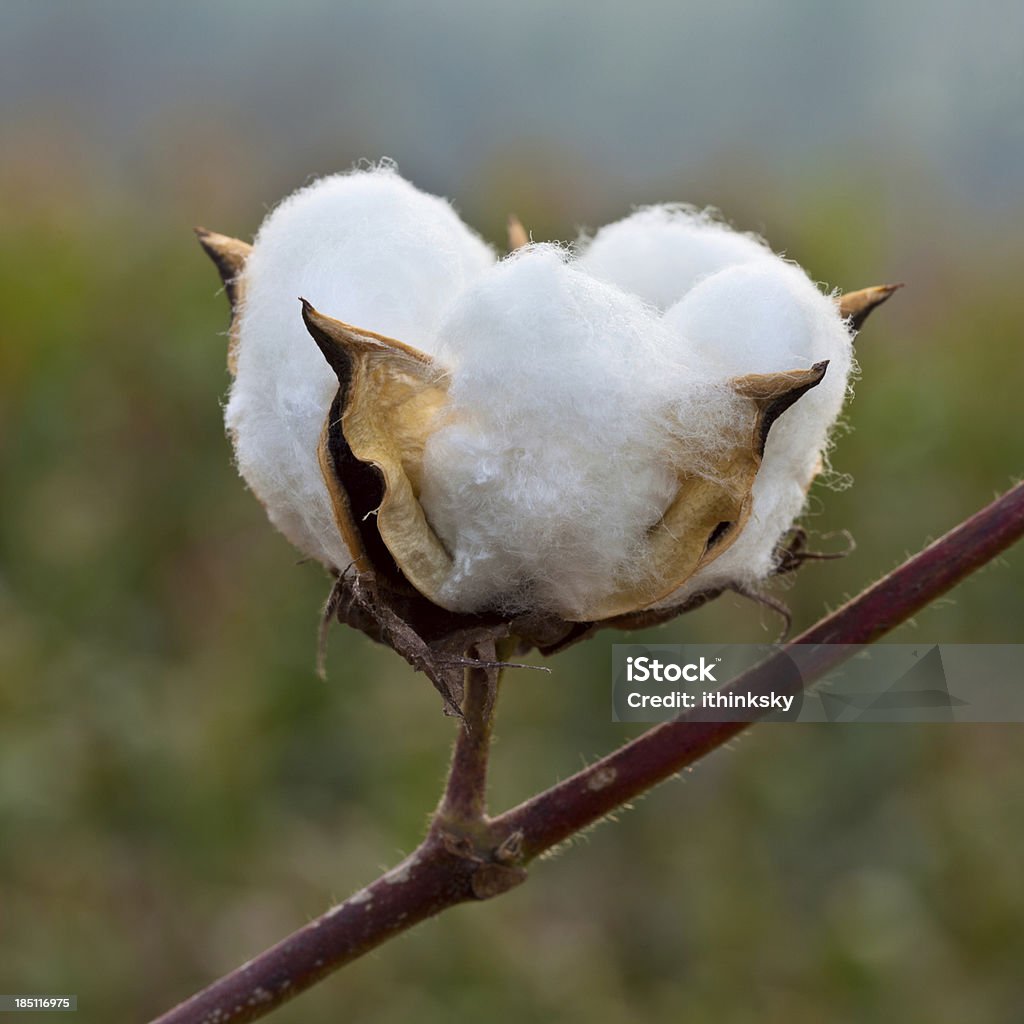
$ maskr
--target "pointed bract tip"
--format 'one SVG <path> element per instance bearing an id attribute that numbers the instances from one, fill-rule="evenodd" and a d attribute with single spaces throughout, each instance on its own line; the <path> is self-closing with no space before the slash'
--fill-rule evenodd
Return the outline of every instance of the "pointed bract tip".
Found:
<path id="1" fill-rule="evenodd" d="M 514 214 L 509 214 L 507 221 L 508 247 L 510 251 L 514 251 L 529 244 L 530 241 L 528 232 L 518 217 Z"/>
<path id="2" fill-rule="evenodd" d="M 305 297 L 299 297 L 302 310 L 302 318 L 308 332 L 317 345 L 325 359 L 340 381 L 348 380 L 351 370 L 351 359 L 346 342 L 347 338 L 340 321 L 324 316 Z"/>
<path id="3" fill-rule="evenodd" d="M 244 241 L 214 232 L 202 227 L 195 227 L 194 231 L 201 246 L 217 268 L 234 312 L 239 298 L 238 279 L 244 270 L 245 264 L 253 247 Z"/>
<path id="4" fill-rule="evenodd" d="M 329 340 L 332 345 L 350 347 L 357 347 L 362 343 L 366 343 L 368 338 L 376 337 L 370 332 L 365 332 L 345 322 L 329 316 L 321 312 L 307 299 L 300 296 L 303 320 L 310 332 L 318 332 Z"/>
<path id="5" fill-rule="evenodd" d="M 388 355 L 411 360 L 426 366 L 432 365 L 432 360 L 424 353 L 396 339 L 357 327 L 322 313 L 304 298 L 300 297 L 303 321 L 330 366 L 343 381 L 348 379 L 352 357 L 359 354 Z"/>
<path id="6" fill-rule="evenodd" d="M 859 330 L 872 311 L 889 299 L 894 292 L 905 286 L 901 282 L 897 283 L 870 287 L 845 294 L 838 301 L 839 310 L 842 317 L 850 321 L 851 328 L 855 331 Z"/>
<path id="7" fill-rule="evenodd" d="M 790 404 L 823 379 L 829 364 L 829 360 L 822 360 L 805 369 L 767 373 L 752 373 L 731 380 L 734 390 L 740 395 L 762 403 L 773 403 L 794 395 Z"/>
<path id="8" fill-rule="evenodd" d="M 807 369 L 773 373 L 751 374 L 732 380 L 734 390 L 740 395 L 756 402 L 760 410 L 755 433 L 755 447 L 759 454 L 763 454 L 769 431 L 777 419 L 803 396 L 822 381 L 829 365 L 829 360 L 821 360 Z"/>

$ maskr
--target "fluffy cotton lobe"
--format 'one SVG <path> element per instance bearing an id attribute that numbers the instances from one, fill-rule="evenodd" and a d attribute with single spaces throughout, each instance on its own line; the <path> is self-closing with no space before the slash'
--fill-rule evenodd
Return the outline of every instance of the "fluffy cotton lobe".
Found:
<path id="1" fill-rule="evenodd" d="M 661 205 L 642 208 L 629 217 L 601 228 L 592 240 L 580 240 L 579 268 L 636 296 L 663 311 L 691 290 L 700 279 L 728 267 L 777 259 L 762 241 L 751 235 L 736 232 L 706 213 L 684 205 Z"/>
<path id="2" fill-rule="evenodd" d="M 447 202 L 419 191 L 386 166 L 377 170 L 326 177 L 284 200 L 263 223 L 245 267 L 245 298 L 240 321 L 237 373 L 226 409 L 226 423 L 234 440 L 238 468 L 277 526 L 303 553 L 342 570 L 351 560 L 339 534 L 316 452 L 324 422 L 338 383 L 299 317 L 299 295 L 339 318 L 428 350 L 447 306 L 471 280 L 493 262 L 493 252 L 463 224 Z"/>
<path id="3" fill-rule="evenodd" d="M 716 560 L 698 573 L 666 603 L 673 603 L 699 591 L 734 582 L 750 585 L 769 574 L 774 566 L 775 547 L 804 507 L 808 488 L 824 463 L 830 430 L 842 408 L 853 363 L 851 337 L 831 298 L 820 293 L 800 268 L 776 258 L 727 268 L 706 277 L 667 311 L 664 321 L 710 371 L 730 376 L 745 373 L 769 373 L 829 360 L 829 367 L 822 382 L 779 418 L 769 433 L 762 463 L 754 484 L 752 515 L 736 542 Z"/>
<path id="4" fill-rule="evenodd" d="M 650 573 L 643 542 L 675 494 L 679 469 L 706 460 L 724 439 L 701 410 L 712 383 L 669 356 L 675 344 L 662 319 L 634 297 L 576 270 L 552 245 L 526 249 L 485 274 L 464 293 L 441 328 L 438 355 L 451 372 L 451 420 L 427 444 L 422 501 L 428 517 L 453 553 L 455 564 L 443 596 L 448 604 L 467 610 L 496 602 L 515 607 L 543 607 L 574 615 L 613 580 Z M 716 400 L 727 407 L 731 398 L 723 382 Z M 692 443 L 682 446 L 673 438 L 685 432 Z"/>

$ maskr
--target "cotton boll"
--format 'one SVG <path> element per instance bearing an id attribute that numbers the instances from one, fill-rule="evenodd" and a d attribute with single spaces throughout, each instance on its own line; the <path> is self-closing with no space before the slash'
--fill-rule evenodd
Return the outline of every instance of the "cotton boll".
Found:
<path id="1" fill-rule="evenodd" d="M 825 360 L 830 362 L 824 379 L 778 419 L 769 434 L 763 460 L 754 485 L 751 518 L 731 548 L 695 576 L 665 604 L 675 603 L 702 589 L 731 582 L 751 583 L 771 573 L 776 544 L 802 510 L 808 488 L 824 457 L 830 430 L 843 404 L 853 363 L 851 338 L 832 299 L 821 292 L 798 267 L 775 259 L 726 269 L 703 280 L 666 313 L 665 321 L 689 353 L 713 371 L 730 376 L 793 370 Z"/>
<path id="2" fill-rule="evenodd" d="M 338 383 L 299 316 L 299 295 L 344 321 L 428 349 L 448 305 L 464 286 L 494 262 L 491 250 L 464 225 L 446 201 L 419 191 L 388 167 L 323 178 L 286 199 L 264 220 L 244 270 L 245 297 L 240 322 L 237 373 L 226 410 L 226 423 L 234 439 L 239 471 L 267 509 L 271 520 L 299 549 L 328 565 L 344 570 L 351 558 L 339 535 L 316 453 L 320 434 Z"/>
<path id="3" fill-rule="evenodd" d="M 226 412 L 240 470 L 276 525 L 304 552 L 339 570 L 352 563 L 334 516 L 355 536 L 343 497 L 332 503 L 317 455 L 321 434 L 337 390 L 332 343 L 382 368 L 378 376 L 354 375 L 347 393 L 346 440 L 357 457 L 376 464 L 387 483 L 376 523 L 393 559 L 424 597 L 451 611 L 537 611 L 577 620 L 611 618 L 648 606 L 708 557 L 705 546 L 718 521 L 743 521 L 752 480 L 751 514 L 713 560 L 659 605 L 679 603 L 700 590 L 761 579 L 772 571 L 775 545 L 800 511 L 843 399 L 851 365 L 850 340 L 834 305 L 804 275 L 756 241 L 681 207 L 652 207 L 602 231 L 576 261 L 558 246 L 527 246 L 500 263 L 443 200 L 420 193 L 388 167 L 325 179 L 289 198 L 267 218 L 244 265 L 241 309 L 235 322 L 237 373 Z M 755 406 L 732 387 L 733 377 L 805 369 L 829 359 L 827 376 L 773 424 L 761 468 L 750 443 Z M 296 301 L 301 294 L 326 315 L 307 332 Z M 330 321 L 330 316 L 417 348 L 430 359 Z M 338 483 L 328 454 L 324 470 Z"/>
<path id="4" fill-rule="evenodd" d="M 601 228 L 589 243 L 580 243 L 581 254 L 576 264 L 579 269 L 635 295 L 661 310 L 665 310 L 689 291 L 701 278 L 733 265 L 752 263 L 773 258 L 771 251 L 754 236 L 737 233 L 705 213 L 686 206 L 660 205 L 642 208 L 627 218 Z"/>
<path id="5" fill-rule="evenodd" d="M 536 246 L 518 252 L 472 284 L 441 327 L 438 353 L 450 372 L 450 420 L 429 439 L 425 456 L 422 502 L 429 520 L 454 556 L 454 568 L 442 598 L 452 606 L 469 611 L 496 604 L 509 608 L 530 606 L 569 615 L 621 581 L 651 571 L 643 557 L 645 532 L 657 522 L 675 493 L 677 484 L 667 419 L 696 383 L 678 363 L 666 358 L 675 343 L 658 316 L 637 299 L 576 270 L 554 246 Z M 702 417 L 698 404 L 682 402 L 695 422 Z"/>

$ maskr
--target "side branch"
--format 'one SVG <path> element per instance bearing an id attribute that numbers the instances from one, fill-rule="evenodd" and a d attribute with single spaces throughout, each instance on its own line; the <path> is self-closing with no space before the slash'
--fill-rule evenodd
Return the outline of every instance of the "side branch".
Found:
<path id="1" fill-rule="evenodd" d="M 838 646 L 871 644 L 909 618 L 1024 536 L 1024 482 L 1019 484 L 782 648 L 779 654 L 735 679 L 728 688 L 768 693 L 779 678 L 786 652 L 802 645 L 799 662 L 805 685 L 812 683 L 853 653 L 852 647 Z M 496 818 L 495 826 L 523 832 L 523 857 L 528 860 L 548 850 L 640 794 L 656 786 L 750 726 L 751 722 L 708 721 L 696 711 L 654 728 L 570 778 Z M 831 645 L 810 651 L 814 645 Z"/>
<path id="2" fill-rule="evenodd" d="M 483 731 L 461 733 L 456 745 L 452 773 L 441 807 L 455 810 L 449 823 L 439 813 L 423 843 L 409 858 L 368 887 L 158 1019 L 154 1024 L 229 1024 L 257 1019 L 327 975 L 415 924 L 457 903 L 499 895 L 525 878 L 521 865 L 686 767 L 748 726 L 746 722 L 712 722 L 690 715 L 651 730 L 581 772 L 493 820 L 483 816 L 487 736 Z M 795 645 L 830 645 L 800 659 L 804 682 L 810 684 L 843 659 L 841 645 L 869 644 L 903 622 L 1024 536 L 1024 484 L 1020 484 L 797 638 L 780 654 L 735 680 L 730 686 L 769 690 L 781 657 Z M 494 690 L 483 676 L 468 677 L 463 709 L 467 722 L 479 713 L 488 732 Z"/>

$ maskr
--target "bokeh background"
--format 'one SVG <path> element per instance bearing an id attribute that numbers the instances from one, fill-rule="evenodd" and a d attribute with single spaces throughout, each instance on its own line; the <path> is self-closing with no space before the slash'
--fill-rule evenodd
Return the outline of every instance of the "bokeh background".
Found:
<path id="1" fill-rule="evenodd" d="M 326 684 L 313 676 L 316 623 L 328 583 L 272 530 L 234 472 L 221 424 L 227 305 L 190 232 L 194 223 L 249 238 L 272 203 L 313 176 L 388 155 L 420 186 L 447 196 L 496 245 L 512 209 L 542 238 L 566 238 L 656 199 L 716 205 L 739 228 L 757 230 L 831 286 L 907 281 L 857 344 L 863 373 L 833 460 L 852 487 L 815 491 L 808 525 L 817 535 L 848 528 L 858 547 L 845 561 L 809 566 L 782 595 L 804 626 L 1004 489 L 1024 467 L 1020 278 L 1024 254 L 1024 8 L 1015 0 L 973 3 L 655 2 L 349 2 L 129 4 L 5 0 L 0 17 L 0 991 L 78 993 L 81 1021 L 145 1020 L 308 920 L 415 846 L 438 791 L 453 730 L 428 682 L 360 636 L 334 631 Z M 531 883 L 489 905 L 458 908 L 363 960 L 276 1014 L 284 1022 L 587 1021 L 1004 1022 L 1024 1015 L 1024 756 L 1020 726 L 764 726 L 533 872 Z M 508 681 L 495 753 L 493 807 L 508 806 L 634 734 L 609 722 L 609 635 Z M 1016 550 L 927 611 L 892 640 L 1020 642 L 1024 551 Z M 651 635 L 662 642 L 772 640 L 776 619 L 728 597 Z"/>

